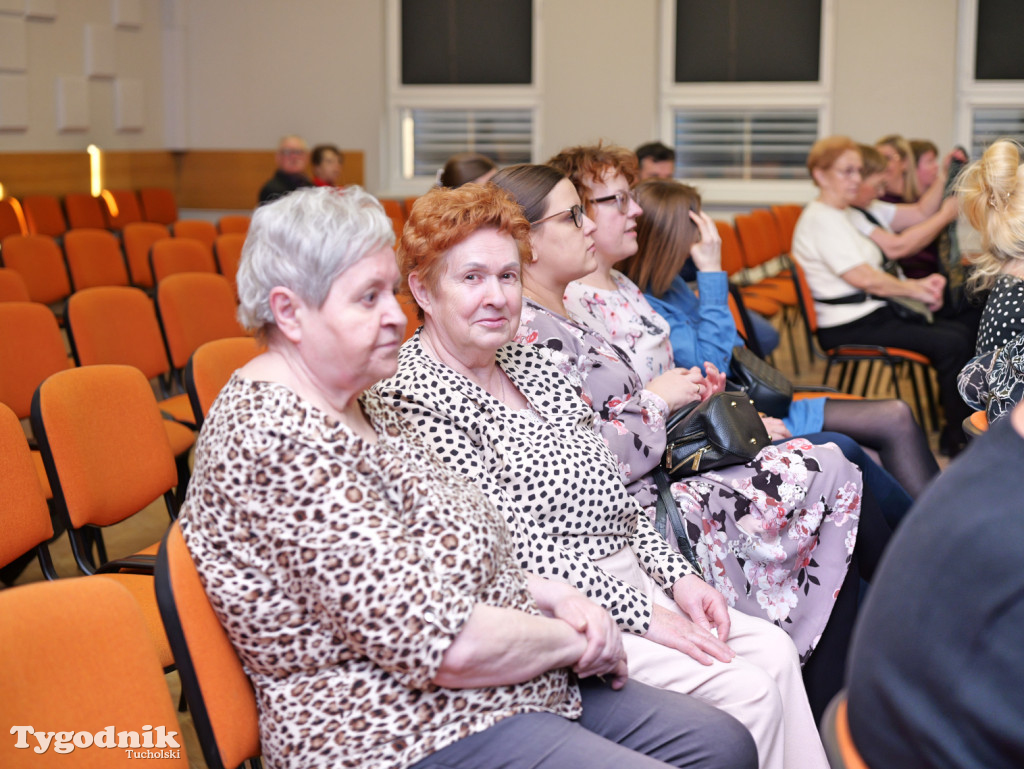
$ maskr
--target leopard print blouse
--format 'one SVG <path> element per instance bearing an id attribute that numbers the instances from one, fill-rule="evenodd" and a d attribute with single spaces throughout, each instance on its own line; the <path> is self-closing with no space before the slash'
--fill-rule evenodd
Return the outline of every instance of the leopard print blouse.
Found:
<path id="1" fill-rule="evenodd" d="M 621 481 L 617 462 L 604 442 L 593 430 L 594 411 L 582 401 L 565 377 L 536 348 L 510 342 L 497 351 L 497 362 L 533 407 L 522 411 L 512 410 L 470 380 L 434 359 L 421 345 L 418 332 L 401 348 L 398 373 L 373 388 L 420 432 L 447 463 L 478 483 L 510 523 L 520 565 L 539 575 L 571 583 L 609 611 L 623 630 L 642 635 L 647 631 L 652 611 L 652 597 L 601 570 L 593 561 L 630 547 L 647 573 L 670 595 L 675 581 L 695 571 L 656 531 Z"/>
<path id="2" fill-rule="evenodd" d="M 181 519 L 182 532 L 216 611 L 256 688 L 264 759 L 267 767 L 407 767 L 449 744 L 518 713 L 546 711 L 574 718 L 580 713 L 580 697 L 566 670 L 551 671 L 519 685 L 452 690 L 431 684 L 442 657 L 478 602 L 539 614 L 517 565 L 504 521 L 475 485 L 449 470 L 396 415 L 368 393 L 362 405 L 378 433 L 378 444 L 368 443 L 282 385 L 247 380 L 235 374 L 214 404 L 197 445 L 195 467 Z"/>

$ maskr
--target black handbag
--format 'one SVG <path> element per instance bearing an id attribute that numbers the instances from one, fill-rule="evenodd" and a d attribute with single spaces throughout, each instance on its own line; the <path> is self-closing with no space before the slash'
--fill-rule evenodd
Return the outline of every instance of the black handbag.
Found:
<path id="1" fill-rule="evenodd" d="M 764 414 L 781 419 L 787 416 L 792 402 L 794 389 L 792 383 L 780 372 L 744 346 L 735 346 L 732 351 L 732 357 L 730 365 L 731 377 L 746 393 L 753 402 L 756 409 Z"/>
<path id="2" fill-rule="evenodd" d="M 747 462 L 755 458 L 762 448 L 770 443 L 770 438 L 757 410 L 745 393 L 722 392 L 678 410 L 671 415 L 666 422 L 667 442 L 662 465 L 672 479 L 698 474 L 710 469 Z"/>

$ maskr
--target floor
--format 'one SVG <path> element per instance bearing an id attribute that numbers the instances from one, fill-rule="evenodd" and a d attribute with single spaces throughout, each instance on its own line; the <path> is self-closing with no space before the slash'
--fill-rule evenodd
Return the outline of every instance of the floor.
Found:
<path id="1" fill-rule="evenodd" d="M 113 557 L 130 553 L 147 546 L 161 538 L 168 524 L 168 516 L 162 500 L 151 505 L 128 521 L 106 529 L 104 535 L 109 555 Z M 784 333 L 782 343 L 774 356 L 774 365 L 787 374 L 797 384 L 821 384 L 824 368 L 823 361 L 810 361 L 801 328 L 797 328 L 798 335 L 795 341 L 796 359 Z M 191 766 L 200 769 L 206 768 L 188 712 L 179 714 L 182 735 Z M 66 537 L 61 537 L 50 546 L 58 574 L 63 577 L 75 576 L 77 572 Z M 873 383 L 869 395 L 873 397 L 891 397 L 892 391 L 888 384 L 888 375 L 872 378 L 881 380 L 881 384 Z M 18 579 L 17 585 L 41 580 L 42 575 L 37 563 L 33 562 Z M 170 696 L 177 704 L 180 690 L 177 672 L 165 675 Z M 903 386 L 903 395 L 908 398 L 911 391 L 906 381 Z M 934 449 L 937 444 L 937 432 L 929 433 Z M 940 466 L 944 468 L 949 463 L 945 457 L 938 457 Z"/>

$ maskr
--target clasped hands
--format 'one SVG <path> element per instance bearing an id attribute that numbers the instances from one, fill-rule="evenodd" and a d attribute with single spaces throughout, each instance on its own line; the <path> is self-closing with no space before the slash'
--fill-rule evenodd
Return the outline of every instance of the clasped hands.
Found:
<path id="1" fill-rule="evenodd" d="M 721 392 L 725 389 L 726 376 L 710 362 L 705 362 L 706 375 L 696 366 L 688 368 L 674 368 L 656 377 L 647 385 L 647 389 L 663 398 L 668 405 L 670 413 L 692 402 L 705 400 L 713 394 Z"/>

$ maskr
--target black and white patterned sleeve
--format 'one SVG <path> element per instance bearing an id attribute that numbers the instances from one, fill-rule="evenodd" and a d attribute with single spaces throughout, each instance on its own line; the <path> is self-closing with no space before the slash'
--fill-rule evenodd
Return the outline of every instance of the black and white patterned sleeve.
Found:
<path id="1" fill-rule="evenodd" d="M 968 405 L 977 410 L 985 410 L 990 424 L 1002 417 L 1024 398 L 1024 335 L 1019 335 L 1003 346 L 970 360 L 958 375 L 958 385 L 961 396 Z"/>
<path id="2" fill-rule="evenodd" d="M 376 385 L 374 390 L 383 402 L 398 410 L 408 422 L 449 466 L 462 472 L 481 488 L 506 520 L 512 533 L 517 556 L 522 567 L 538 575 L 571 584 L 607 610 L 623 630 L 639 635 L 646 634 L 654 608 L 651 599 L 640 590 L 604 572 L 584 554 L 560 544 L 547 534 L 536 519 L 522 509 L 513 496 L 492 479 L 500 475 L 500 465 L 488 436 L 486 420 L 475 420 L 465 428 L 440 408 L 426 401 L 431 399 L 412 394 L 412 388 L 422 395 L 422 388 L 402 387 L 402 373 L 395 378 Z"/>

